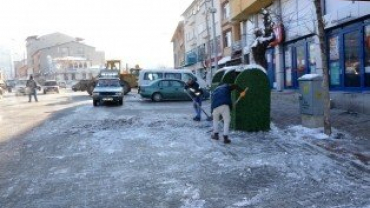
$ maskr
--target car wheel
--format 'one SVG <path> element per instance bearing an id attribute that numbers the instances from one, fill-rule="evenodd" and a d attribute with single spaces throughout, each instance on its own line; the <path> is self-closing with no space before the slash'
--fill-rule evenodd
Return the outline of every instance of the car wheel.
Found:
<path id="1" fill-rule="evenodd" d="M 152 96 L 152 100 L 158 102 L 163 100 L 161 99 L 163 99 L 161 94 L 159 93 L 154 93 Z"/>
<path id="2" fill-rule="evenodd" d="M 97 106 L 98 104 L 98 100 L 93 100 L 93 106 Z"/>
<path id="3" fill-rule="evenodd" d="M 122 106 L 123 104 L 123 100 L 119 100 L 118 104 Z"/>

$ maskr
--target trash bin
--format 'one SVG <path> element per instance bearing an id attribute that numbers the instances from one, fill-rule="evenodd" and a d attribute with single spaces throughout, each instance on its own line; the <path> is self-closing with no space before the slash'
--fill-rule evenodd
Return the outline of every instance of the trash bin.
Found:
<path id="1" fill-rule="evenodd" d="M 323 90 L 322 83 L 323 79 L 321 75 L 317 74 L 306 74 L 298 79 L 299 85 L 299 93 L 300 91 L 299 100 L 299 106 L 300 112 L 302 116 L 302 125 L 311 128 L 315 128 L 323 126 Z"/>

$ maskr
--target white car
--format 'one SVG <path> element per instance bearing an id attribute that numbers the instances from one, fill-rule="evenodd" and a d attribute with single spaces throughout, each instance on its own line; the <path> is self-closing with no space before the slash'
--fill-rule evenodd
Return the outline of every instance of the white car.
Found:
<path id="1" fill-rule="evenodd" d="M 27 94 L 27 90 L 26 83 L 27 85 L 27 80 L 17 80 L 14 88 L 15 89 L 15 93 L 17 96 L 20 95 L 25 95 Z"/>

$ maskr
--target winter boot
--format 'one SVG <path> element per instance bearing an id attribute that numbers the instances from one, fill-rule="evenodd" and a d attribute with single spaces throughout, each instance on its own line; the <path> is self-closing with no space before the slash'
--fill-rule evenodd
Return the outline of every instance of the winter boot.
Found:
<path id="1" fill-rule="evenodd" d="M 211 139 L 218 140 L 219 140 L 219 133 L 215 133 L 211 135 Z"/>
<path id="2" fill-rule="evenodd" d="M 224 137 L 224 143 L 227 144 L 231 142 L 231 141 L 228 137 L 227 135 L 222 136 Z"/>
<path id="3" fill-rule="evenodd" d="M 192 119 L 195 121 L 200 121 L 201 120 L 200 117 L 196 116 Z"/>

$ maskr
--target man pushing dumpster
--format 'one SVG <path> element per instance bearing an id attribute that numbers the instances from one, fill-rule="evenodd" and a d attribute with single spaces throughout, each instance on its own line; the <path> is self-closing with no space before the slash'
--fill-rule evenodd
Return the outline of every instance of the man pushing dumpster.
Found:
<path id="1" fill-rule="evenodd" d="M 221 116 L 224 123 L 223 128 L 223 133 L 224 143 L 230 143 L 231 141 L 228 136 L 229 134 L 230 122 L 231 118 L 230 114 L 232 106 L 231 93 L 233 90 L 237 90 L 240 92 L 239 97 L 234 104 L 234 107 L 240 99 L 244 97 L 248 88 L 242 89 L 236 84 L 220 84 L 213 92 L 211 98 L 211 110 L 213 118 L 213 131 L 210 137 L 215 140 L 219 140 L 219 136 L 218 125 Z"/>

